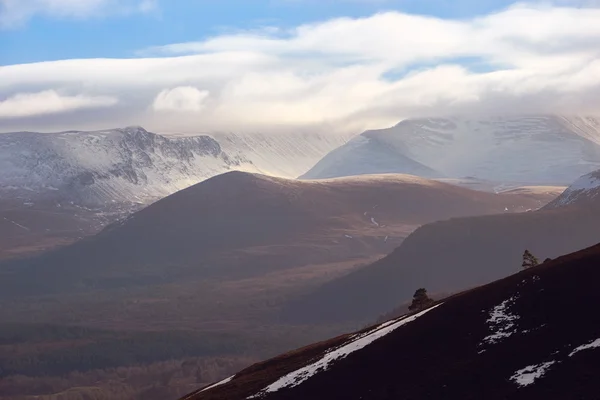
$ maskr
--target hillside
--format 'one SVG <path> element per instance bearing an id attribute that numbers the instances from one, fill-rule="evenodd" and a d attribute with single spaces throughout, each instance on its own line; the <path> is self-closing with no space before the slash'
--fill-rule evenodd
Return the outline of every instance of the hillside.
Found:
<path id="1" fill-rule="evenodd" d="M 504 279 L 449 298 L 418 314 L 402 317 L 351 335 L 342 336 L 288 353 L 245 369 L 231 377 L 181 398 L 187 400 L 287 399 L 367 399 L 371 400 L 418 399 L 596 399 L 600 384 L 596 378 L 600 370 L 600 315 L 590 312 L 591 305 L 600 300 L 598 285 L 600 278 L 600 246 L 595 246 L 516 274 Z"/>
<path id="2" fill-rule="evenodd" d="M 136 208 L 135 204 L 104 207 L 100 209 L 83 207 L 68 203 L 42 202 L 25 202 L 8 199 L 0 199 L 0 259 L 21 257 L 43 252 L 49 249 L 70 244 L 83 237 L 97 233 L 105 226 L 120 219 Z"/>
<path id="3" fill-rule="evenodd" d="M 217 133 L 213 135 L 181 136 L 176 135 L 164 136 L 147 131 L 139 126 L 91 132 L 72 131 L 57 133 L 20 132 L 0 134 L 0 232 L 3 241 L 0 245 L 0 258 L 31 255 L 44 250 L 71 243 L 80 238 L 96 233 L 105 226 L 122 218 L 159 199 L 211 177 L 232 170 L 260 172 L 276 176 L 295 177 L 309 169 L 325 154 L 348 140 L 348 135 L 308 133 L 253 134 Z"/>
<path id="4" fill-rule="evenodd" d="M 424 225 L 416 230 L 397 248 L 387 256 L 366 267 L 331 282 L 304 297 L 290 304 L 283 314 L 310 321 L 337 320 L 364 320 L 386 312 L 409 299 L 417 287 L 425 287 L 434 292 L 454 292 L 495 280 L 517 271 L 520 267 L 523 250 L 528 249 L 541 260 L 548 257 L 553 258 L 600 242 L 600 203 L 596 201 L 586 201 L 558 207 L 556 200 L 541 209 L 523 213 L 455 218 Z M 523 194 L 539 191 L 529 188 L 521 188 L 506 192 Z M 570 196 L 568 189 L 559 199 Z M 312 312 L 318 303 L 318 312 Z"/>
<path id="5" fill-rule="evenodd" d="M 438 178 L 461 178 L 468 177 L 504 183 L 567 185 L 580 176 L 600 168 L 600 122 L 596 117 L 532 116 L 460 117 L 404 120 L 392 128 L 368 131 L 325 156 L 317 165 L 301 177 L 308 179 L 384 172 L 407 173 Z"/>
<path id="6" fill-rule="evenodd" d="M 2 270 L 10 271 L 2 283 L 6 292 L 35 293 L 59 290 L 147 285 L 210 277 L 254 276 L 270 271 L 303 265 L 364 259 L 389 253 L 411 232 L 420 225 L 437 220 L 460 216 L 518 212 L 539 207 L 551 199 L 548 195 L 495 194 L 475 191 L 408 175 L 391 175 L 369 176 L 319 181 L 298 181 L 240 172 L 231 172 L 210 179 L 160 200 L 120 222 L 109 226 L 97 235 L 64 248 L 41 256 L 4 265 Z"/>

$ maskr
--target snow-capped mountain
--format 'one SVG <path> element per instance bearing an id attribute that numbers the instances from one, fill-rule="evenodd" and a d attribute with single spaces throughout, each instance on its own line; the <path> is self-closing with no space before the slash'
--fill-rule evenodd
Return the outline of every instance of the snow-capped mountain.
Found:
<path id="1" fill-rule="evenodd" d="M 442 178 L 444 175 L 410 158 L 390 147 L 370 132 L 367 132 L 354 138 L 344 145 L 332 151 L 305 174 L 299 178 L 304 179 L 323 179 L 356 175 L 390 173 L 400 173 L 414 175 L 429 178 Z"/>
<path id="2" fill-rule="evenodd" d="M 561 195 L 544 207 L 546 209 L 557 208 L 576 204 L 578 205 L 600 203 L 600 181 L 600 170 L 598 170 L 583 176 L 577 180 L 564 191 Z"/>
<path id="3" fill-rule="evenodd" d="M 256 172 L 267 175 L 286 178 L 295 178 L 309 170 L 323 157 L 331 151 L 346 143 L 352 138 L 352 134 L 315 133 L 290 133 L 267 134 L 259 133 L 246 134 L 226 133 L 217 133 L 211 134 L 219 143 L 223 151 L 232 156 L 237 156 L 252 164 L 247 170 L 247 172 Z"/>
<path id="4" fill-rule="evenodd" d="M 415 164 L 421 169 L 424 176 L 432 176 L 432 169 L 436 174 L 454 178 L 471 177 L 500 182 L 516 182 L 534 184 L 569 184 L 580 176 L 600 168 L 600 119 L 589 117 L 540 116 L 517 116 L 478 118 L 437 118 L 405 120 L 391 128 L 364 132 L 360 139 L 356 139 L 329 154 L 312 169 L 305 174 L 302 178 L 316 178 L 380 172 L 417 173 Z"/>
<path id="5" fill-rule="evenodd" d="M 53 134 L 26 132 L 9 133 L 0 135 L 0 193 L 5 197 L 29 199 L 42 197 L 85 204 L 98 205 L 117 202 L 135 202 L 144 204 L 163 197 L 213 176 L 234 169 L 257 172 L 267 171 L 276 175 L 297 176 L 305 171 L 329 151 L 345 142 L 348 138 L 333 135 L 329 137 L 314 135 L 286 134 L 256 137 L 252 135 L 219 134 L 219 140 L 207 135 L 187 137 L 168 137 L 149 132 L 139 126 L 126 128 L 91 132 L 72 131 Z"/>
<path id="6" fill-rule="evenodd" d="M 600 297 L 596 278 L 600 278 L 600 244 L 591 248 L 548 261 L 500 280 L 439 301 L 422 311 L 299 349 L 249 367 L 230 377 L 185 396 L 181 400 L 234 400 L 249 399 L 282 400 L 327 399 L 333 400 L 460 399 L 597 399 L 600 386 L 597 376 L 600 366 L 600 314 L 593 312 L 593 306 Z"/>

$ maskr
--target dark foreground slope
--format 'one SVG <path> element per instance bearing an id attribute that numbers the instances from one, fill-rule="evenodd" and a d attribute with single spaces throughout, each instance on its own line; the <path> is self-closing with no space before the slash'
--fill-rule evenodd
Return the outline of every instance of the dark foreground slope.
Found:
<path id="1" fill-rule="evenodd" d="M 318 181 L 297 181 L 239 172 L 231 172 L 210 179 L 160 200 L 120 223 L 112 225 L 97 235 L 68 247 L 39 257 L 0 267 L 0 273 L 5 273 L 0 284 L 0 292 L 19 294 L 53 293 L 94 288 L 99 289 L 169 283 L 198 278 L 247 275 L 252 276 L 269 271 L 295 266 L 365 258 L 387 254 L 419 225 L 440 219 L 458 216 L 522 211 L 542 205 L 545 195 L 497 194 L 480 192 L 406 175 L 386 175 Z"/>
<path id="2" fill-rule="evenodd" d="M 230 380 L 187 396 L 186 400 L 233 400 L 251 398 L 274 400 L 336 399 L 344 400 L 441 399 L 597 399 L 600 387 L 600 315 L 594 309 L 600 301 L 600 245 L 566 256 L 495 282 L 452 297 L 417 315 L 392 321 L 357 334 L 340 337 L 292 352 L 241 371 Z"/>

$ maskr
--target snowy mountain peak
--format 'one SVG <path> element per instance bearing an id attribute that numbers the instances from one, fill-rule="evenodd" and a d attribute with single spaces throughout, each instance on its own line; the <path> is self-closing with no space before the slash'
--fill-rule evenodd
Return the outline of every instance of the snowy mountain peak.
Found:
<path id="1" fill-rule="evenodd" d="M 600 119 L 592 117 L 574 117 L 543 115 L 524 116 L 462 117 L 407 119 L 388 129 L 368 131 L 362 134 L 363 141 L 355 140 L 325 157 L 315 168 L 307 173 L 304 177 L 317 178 L 326 177 L 334 173 L 339 175 L 383 172 L 412 173 L 430 177 L 443 176 L 457 178 L 469 176 L 488 181 L 536 184 L 567 185 L 579 176 L 600 168 Z"/>
<path id="2" fill-rule="evenodd" d="M 27 133 L 0 135 L 0 190 L 19 197 L 33 193 L 88 204 L 100 204 L 113 201 L 126 202 L 146 202 L 169 194 L 229 168 L 240 164 L 243 160 L 230 157 L 222 151 L 218 142 L 209 136 L 171 139 L 147 131 L 140 126 L 91 132 L 64 132 L 57 134 Z"/>
<path id="3" fill-rule="evenodd" d="M 600 193 L 600 169 L 589 174 L 583 176 L 577 180 L 571 185 L 557 198 L 545 207 L 547 209 L 558 208 L 574 204 L 587 203 L 594 201 Z"/>
<path id="4" fill-rule="evenodd" d="M 342 136 L 309 134 L 253 135 L 219 134 L 217 138 L 206 135 L 179 137 L 169 137 L 150 132 L 140 126 L 86 132 L 72 131 L 52 133 L 19 132 L 0 135 L 0 193 L 3 197 L 29 199 L 42 198 L 59 201 L 69 201 L 86 205 L 99 205 L 114 203 L 148 203 L 211 177 L 233 169 L 255 172 L 265 172 L 281 176 L 294 177 L 304 172 L 330 150 L 344 143 L 348 139 Z"/>

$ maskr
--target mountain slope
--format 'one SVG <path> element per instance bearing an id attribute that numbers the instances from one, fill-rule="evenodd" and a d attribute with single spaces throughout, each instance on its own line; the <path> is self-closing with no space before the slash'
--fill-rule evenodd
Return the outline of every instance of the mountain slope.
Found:
<path id="1" fill-rule="evenodd" d="M 367 174 L 396 173 L 415 175 L 428 178 L 440 178 L 444 175 L 426 166 L 411 159 L 389 147 L 376 136 L 367 132 L 353 139 L 344 145 L 332 151 L 299 179 L 320 179 Z"/>
<path id="2" fill-rule="evenodd" d="M 522 213 L 456 218 L 424 225 L 413 232 L 402 244 L 386 257 L 366 267 L 326 284 L 309 295 L 290 304 L 283 314 L 310 320 L 365 320 L 385 312 L 410 298 L 417 287 L 424 287 L 433 292 L 453 292 L 501 278 L 519 269 L 523 252 L 527 248 L 541 260 L 558 256 L 600 242 L 600 203 L 596 200 L 564 207 L 544 207 L 536 211 Z M 318 312 L 313 312 L 315 304 L 319 304 Z M 523 193 L 520 189 L 509 193 Z"/>
<path id="3" fill-rule="evenodd" d="M 0 258 L 29 255 L 42 250 L 73 242 L 77 239 L 97 232 L 106 225 L 122 218 L 150 203 L 215 175 L 232 170 L 260 171 L 271 175 L 295 177 L 307 170 L 329 151 L 344 143 L 349 137 L 345 135 L 309 133 L 253 134 L 219 133 L 211 136 L 161 136 L 137 127 L 91 132 L 67 132 L 52 134 L 21 132 L 0 135 L 0 232 L 5 240 L 0 245 Z"/>
<path id="4" fill-rule="evenodd" d="M 352 144 L 347 144 L 326 156 L 317 166 L 306 173 L 303 177 L 318 178 L 335 174 L 339 176 L 392 169 L 396 172 L 403 172 L 407 169 L 414 169 L 414 173 L 418 175 L 415 165 L 419 165 L 424 176 L 431 176 L 431 169 L 448 177 L 459 178 L 469 176 L 490 181 L 561 185 L 570 183 L 580 176 L 600 168 L 600 120 L 590 117 L 540 116 L 469 118 L 465 117 L 405 120 L 391 128 L 362 133 L 362 139 L 355 139 Z M 380 157 L 389 161 L 383 164 L 378 161 Z"/>
<path id="5" fill-rule="evenodd" d="M 291 132 L 287 133 L 267 134 L 256 133 L 248 134 L 224 133 L 217 133 L 211 134 L 219 143 L 223 151 L 229 155 L 241 158 L 250 163 L 249 167 L 242 166 L 241 170 L 273 176 L 288 178 L 295 178 L 307 171 L 329 152 L 341 146 L 351 139 L 352 135 L 327 132 L 323 133 L 317 133 Z"/>
<path id="6" fill-rule="evenodd" d="M 343 336 L 295 351 L 253 366 L 225 380 L 184 397 L 185 400 L 231 400 L 251 398 L 271 400 L 289 400 L 314 398 L 387 400 L 396 399 L 549 399 L 596 399 L 600 384 L 596 378 L 600 370 L 600 316 L 590 310 L 600 299 L 597 283 L 600 278 L 600 246 L 594 246 L 445 300 L 418 314 L 393 320 L 352 335 Z"/>
<path id="7" fill-rule="evenodd" d="M 553 209 L 568 206 L 584 206 L 592 204 L 598 201 L 597 197 L 600 192 L 600 170 L 597 170 L 580 178 L 567 188 L 561 195 L 545 206 L 545 209 Z"/>
<path id="8" fill-rule="evenodd" d="M 212 178 L 160 200 L 119 223 L 111 225 L 97 235 L 46 255 L 6 266 L 13 274 L 5 277 L 6 291 L 14 293 L 121 286 L 170 282 L 185 279 L 234 274 L 253 275 L 294 266 L 364 258 L 388 253 L 419 225 L 436 220 L 459 216 L 523 211 L 543 205 L 542 198 L 529 195 L 484 193 L 407 175 L 380 175 L 316 181 L 298 181 L 240 172 L 232 172 Z"/>
<path id="9" fill-rule="evenodd" d="M 219 144 L 213 139 L 207 136 L 171 140 L 138 127 L 92 132 L 67 132 L 56 134 L 44 134 L 25 132 L 0 135 L 0 157 L 2 192 L 22 197 L 40 195 L 47 197 L 71 200 L 85 204 L 104 204 L 112 201 L 125 202 L 137 201 L 144 202 L 165 196 L 217 173 L 228 167 L 240 166 L 241 160 L 233 159 L 221 151 Z"/>
<path id="10" fill-rule="evenodd" d="M 0 258 L 1 259 L 25 256 L 42 252 L 48 249 L 72 243 L 81 238 L 99 232 L 104 226 L 120 219 L 127 212 L 132 210 L 131 205 L 124 210 L 117 205 L 100 209 L 94 209 L 68 204 L 63 204 L 51 202 L 25 202 L 8 199 L 0 199 Z"/>
<path id="11" fill-rule="evenodd" d="M 167 137 L 149 132 L 140 127 L 126 128 L 92 132 L 67 132 L 52 134 L 21 132 L 0 135 L 0 193 L 4 197 L 19 198 L 30 200 L 41 198 L 75 202 L 79 204 L 96 206 L 118 202 L 149 203 L 208 178 L 230 170 L 263 171 L 295 177 L 309 168 L 329 151 L 345 142 L 347 138 L 339 135 L 326 136 L 314 134 L 249 135 L 223 134 L 217 135 L 227 150 L 214 138 L 206 135 L 186 137 Z"/>

